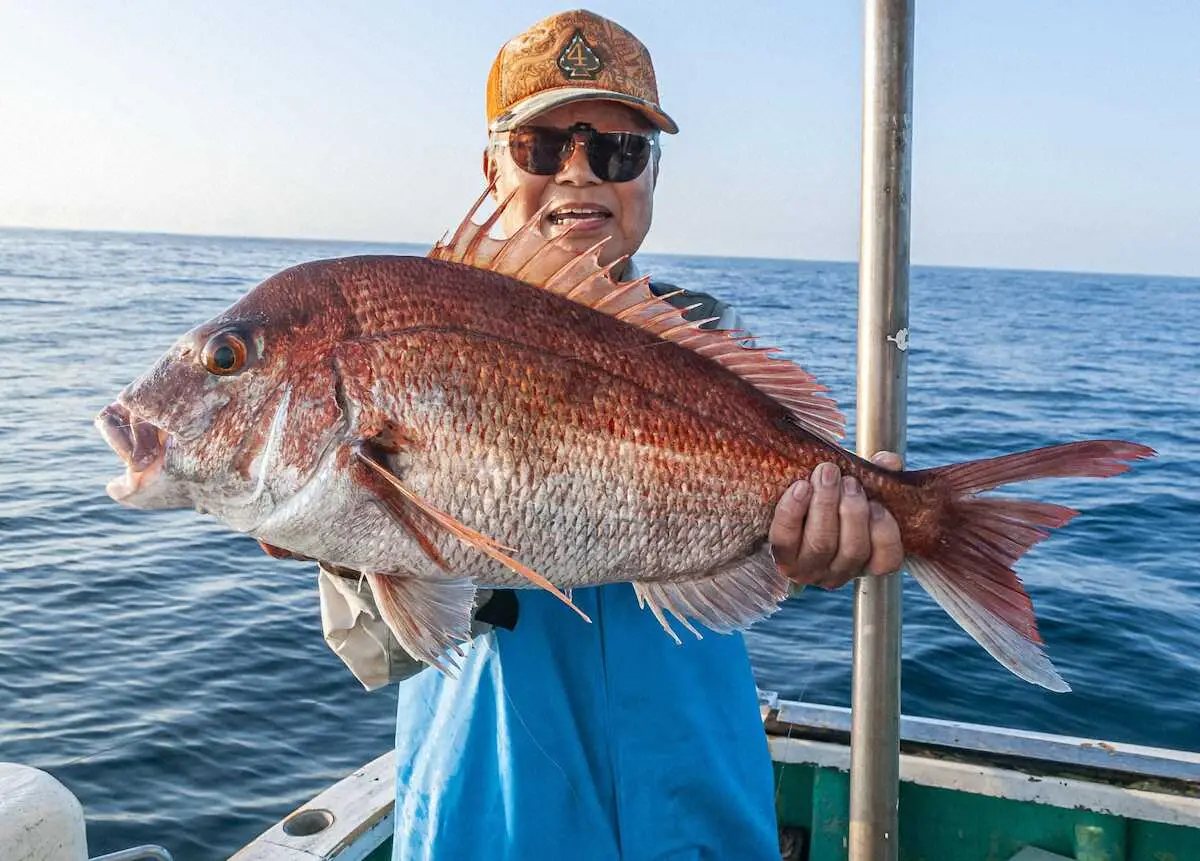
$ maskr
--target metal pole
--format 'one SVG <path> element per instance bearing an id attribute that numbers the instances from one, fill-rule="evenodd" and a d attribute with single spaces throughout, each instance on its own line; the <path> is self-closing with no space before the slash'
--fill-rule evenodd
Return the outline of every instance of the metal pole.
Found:
<path id="1" fill-rule="evenodd" d="M 867 457 L 880 450 L 905 451 L 908 306 L 910 159 L 912 119 L 912 67 L 915 0 L 865 0 L 862 192 L 861 207 L 857 413 L 857 451 Z M 901 577 L 860 578 L 855 592 L 852 698 L 849 851 L 850 861 L 894 861 L 898 856 Z"/>

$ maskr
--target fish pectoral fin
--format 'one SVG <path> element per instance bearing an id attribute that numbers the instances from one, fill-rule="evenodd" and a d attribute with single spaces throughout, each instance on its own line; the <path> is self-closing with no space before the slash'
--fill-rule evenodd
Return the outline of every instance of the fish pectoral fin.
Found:
<path id="1" fill-rule="evenodd" d="M 409 655 L 430 665 L 452 677 L 454 668 L 449 651 L 462 655 L 460 644 L 469 638 L 472 609 L 477 587 L 467 579 L 439 581 L 419 579 L 408 575 L 367 573 L 366 578 L 382 619 L 402 647 Z"/>
<path id="2" fill-rule="evenodd" d="M 753 623 L 772 614 L 788 593 L 788 582 L 775 563 L 766 543 L 753 554 L 697 579 L 672 582 L 635 582 L 634 588 L 641 606 L 648 606 L 668 634 L 678 643 L 679 639 L 663 612 L 670 612 L 685 628 L 700 639 L 700 633 L 690 624 L 689 619 L 696 620 L 710 629 L 724 634 L 743 629 Z"/>
<path id="3" fill-rule="evenodd" d="M 373 451 L 369 444 L 360 442 L 353 447 L 353 453 L 358 462 L 380 479 L 387 486 L 385 491 L 376 490 L 376 495 L 385 501 L 390 510 L 403 510 L 406 505 L 411 505 L 432 523 L 528 580 L 534 585 L 549 591 L 589 623 L 591 619 L 573 603 L 570 598 L 543 576 L 507 554 L 515 551 L 482 534 L 425 501 L 404 484 Z"/>
<path id="4" fill-rule="evenodd" d="M 358 468 L 352 471 L 352 476 L 357 483 L 372 494 L 397 524 L 412 538 L 431 561 L 446 572 L 451 568 L 428 532 L 437 527 L 422 509 L 394 490 L 392 482 L 399 480 L 384 462 L 387 452 L 371 442 L 360 442 L 353 449 L 352 464 Z"/>

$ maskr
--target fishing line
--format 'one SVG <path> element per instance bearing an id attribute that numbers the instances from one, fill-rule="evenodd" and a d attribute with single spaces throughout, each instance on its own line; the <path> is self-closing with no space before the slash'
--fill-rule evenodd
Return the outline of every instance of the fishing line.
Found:
<path id="1" fill-rule="evenodd" d="M 802 680 L 796 696 L 796 701 L 802 703 L 812 678 L 815 676 L 815 666 L 816 658 L 809 653 L 804 652 L 811 655 L 808 661 L 810 665 L 806 668 L 802 666 L 799 675 Z M 777 808 L 782 792 L 783 770 L 782 766 L 776 779 L 774 799 Z M 784 741 L 791 741 L 793 732 L 794 724 L 788 723 Z"/>
<path id="2" fill-rule="evenodd" d="M 137 742 L 142 741 L 145 737 L 153 735 L 155 729 L 149 728 L 142 731 L 140 736 L 124 739 L 113 744 L 63 763 L 57 768 L 65 768 L 80 764 L 100 755 L 128 747 Z"/>
<path id="3" fill-rule="evenodd" d="M 511 708 L 512 712 L 535 746 L 544 757 L 559 771 L 576 802 L 583 803 L 579 795 L 568 774 L 540 743 L 524 719 L 508 691 L 506 686 L 504 692 L 505 698 Z"/>
<path id="4" fill-rule="evenodd" d="M 784 769 L 786 766 L 780 768 L 777 776 L 774 797 L 774 802 L 777 810 L 782 791 L 782 785 Z M 792 725 L 789 723 L 785 740 L 790 740 L 792 736 Z"/>
<path id="5" fill-rule="evenodd" d="M 512 713 L 538 750 L 559 772 L 575 800 L 582 805 L 582 800 L 564 768 L 558 763 L 540 743 L 521 714 L 517 704 L 512 698 L 507 686 L 502 686 L 505 699 L 509 705 Z M 489 647 L 494 649 L 494 641 Z"/>

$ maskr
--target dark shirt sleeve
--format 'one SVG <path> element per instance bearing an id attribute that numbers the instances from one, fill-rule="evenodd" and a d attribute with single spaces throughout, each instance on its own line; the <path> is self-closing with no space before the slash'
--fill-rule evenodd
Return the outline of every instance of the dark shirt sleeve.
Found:
<path id="1" fill-rule="evenodd" d="M 681 289 L 675 285 L 660 281 L 651 281 L 650 289 L 656 296 L 665 297 L 665 301 L 681 309 L 697 306 L 683 313 L 688 321 L 707 320 L 700 328 L 743 329 L 742 321 L 733 307 L 707 293 L 685 290 L 677 295 L 670 296 L 666 295 Z"/>

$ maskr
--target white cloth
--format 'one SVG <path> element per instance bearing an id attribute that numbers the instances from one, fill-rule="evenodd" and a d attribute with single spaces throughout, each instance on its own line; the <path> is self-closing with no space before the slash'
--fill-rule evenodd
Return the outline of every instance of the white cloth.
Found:
<path id="1" fill-rule="evenodd" d="M 410 677 L 426 668 L 425 663 L 409 655 L 400 645 L 382 618 L 370 587 L 365 579 L 359 580 L 338 576 L 320 566 L 318 578 L 323 636 L 328 646 L 345 664 L 369 692 Z M 493 625 L 471 618 L 470 639 L 490 632 Z M 474 607 L 478 609 L 492 598 L 492 590 L 482 589 L 476 592 Z"/>
<path id="2" fill-rule="evenodd" d="M 393 678 L 393 655 L 397 654 L 414 662 L 398 646 L 393 635 L 381 618 L 370 588 L 365 579 L 358 581 L 332 574 L 321 567 L 318 576 L 323 635 L 328 646 L 346 665 L 367 690 L 375 690 L 416 671 L 409 665 L 407 674 Z"/>

